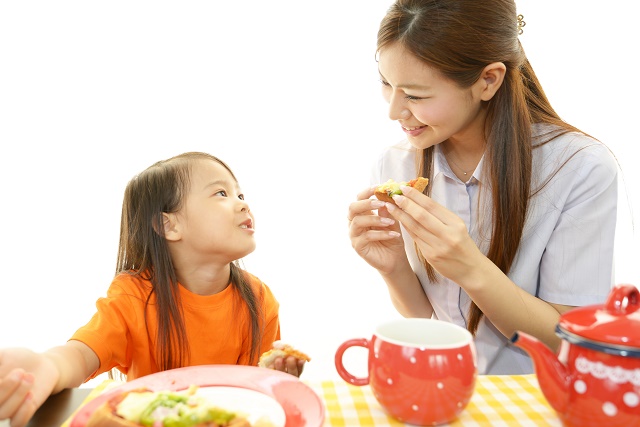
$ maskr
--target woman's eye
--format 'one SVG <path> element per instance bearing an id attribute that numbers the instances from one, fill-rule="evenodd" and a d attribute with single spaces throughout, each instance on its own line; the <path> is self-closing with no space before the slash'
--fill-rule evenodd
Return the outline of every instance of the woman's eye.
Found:
<path id="1" fill-rule="evenodd" d="M 407 95 L 404 97 L 408 100 L 420 100 L 425 98 L 416 97 L 411 95 Z"/>
<path id="2" fill-rule="evenodd" d="M 216 195 L 220 195 L 224 197 L 227 197 L 227 193 L 225 190 L 221 190 L 213 194 Z"/>
<path id="3" fill-rule="evenodd" d="M 239 194 L 238 197 L 240 200 L 245 200 L 245 198 L 244 194 Z"/>
<path id="4" fill-rule="evenodd" d="M 391 85 L 387 82 L 381 79 L 378 81 L 384 86 L 389 86 Z"/>

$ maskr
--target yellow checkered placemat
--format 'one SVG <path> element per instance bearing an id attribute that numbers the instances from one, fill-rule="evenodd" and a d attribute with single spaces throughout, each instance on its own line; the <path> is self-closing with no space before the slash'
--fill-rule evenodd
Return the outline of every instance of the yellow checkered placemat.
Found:
<path id="1" fill-rule="evenodd" d="M 463 426 L 510 426 L 533 427 L 543 426 L 562 427 L 561 422 L 542 394 L 535 375 L 521 375 L 517 376 L 479 376 L 472 399 L 459 418 L 449 425 L 454 427 Z M 336 381 L 303 381 L 308 385 L 322 398 L 326 407 L 326 419 L 323 427 L 371 426 L 378 427 L 409 425 L 400 422 L 388 416 L 376 400 L 369 386 L 357 387 L 340 380 Z"/>
<path id="2" fill-rule="evenodd" d="M 501 426 L 563 426 L 556 413 L 550 406 L 544 397 L 540 389 L 535 375 L 522 375 L 520 376 L 480 376 L 472 399 L 460 418 L 461 425 L 468 426 L 482 425 Z"/>

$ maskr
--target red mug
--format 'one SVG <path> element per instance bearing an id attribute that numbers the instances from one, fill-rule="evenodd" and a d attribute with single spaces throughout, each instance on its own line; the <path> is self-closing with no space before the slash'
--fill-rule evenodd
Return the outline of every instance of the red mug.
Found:
<path id="1" fill-rule="evenodd" d="M 355 386 L 369 385 L 376 399 L 388 414 L 402 422 L 422 426 L 443 424 L 455 420 L 468 404 L 474 392 L 477 373 L 477 361 L 472 335 L 465 329 L 452 323 L 433 319 L 405 318 L 383 323 L 377 327 L 371 339 L 360 338 L 347 340 L 338 347 L 335 356 L 335 366 L 342 379 Z M 359 378 L 348 372 L 343 365 L 343 355 L 347 349 L 355 346 L 368 348 L 368 376 Z"/>

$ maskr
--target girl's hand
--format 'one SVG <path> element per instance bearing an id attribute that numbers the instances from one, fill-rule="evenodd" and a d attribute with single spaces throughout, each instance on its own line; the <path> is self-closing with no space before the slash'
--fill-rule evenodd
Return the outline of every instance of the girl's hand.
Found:
<path id="1" fill-rule="evenodd" d="M 311 359 L 308 355 L 288 344 L 280 340 L 272 342 L 272 348 L 262 354 L 258 363 L 258 366 L 283 372 L 299 377 L 303 371 L 305 363 Z"/>
<path id="2" fill-rule="evenodd" d="M 291 374 L 299 378 L 302 373 L 306 362 L 304 359 L 299 359 L 293 356 L 287 356 L 286 358 L 282 357 L 277 357 L 272 365 L 267 366 L 267 368 Z"/>
<path id="3" fill-rule="evenodd" d="M 434 201 L 429 197 L 409 187 L 402 187 L 403 196 L 393 196 L 398 208 L 389 203 L 386 208 L 396 220 L 400 221 L 416 243 L 423 256 L 438 273 L 461 285 L 472 276 L 477 266 L 482 265 L 486 258 L 469 235 L 464 221 L 456 215 Z"/>
<path id="4" fill-rule="evenodd" d="M 374 193 L 374 188 L 369 188 L 358 194 L 357 201 L 350 204 L 348 212 L 349 228 L 349 235 L 353 248 L 366 262 L 383 274 L 388 275 L 392 273 L 394 268 L 401 265 L 407 265 L 407 258 L 401 233 L 399 223 L 390 216 L 384 202 L 370 198 Z M 372 211 L 378 210 L 377 215 Z"/>
<path id="5" fill-rule="evenodd" d="M 47 357 L 29 350 L 28 349 L 0 349 L 0 420 L 9 419 L 12 427 L 23 427 L 38 409 L 50 395 L 57 381 L 57 370 L 55 366 Z"/>

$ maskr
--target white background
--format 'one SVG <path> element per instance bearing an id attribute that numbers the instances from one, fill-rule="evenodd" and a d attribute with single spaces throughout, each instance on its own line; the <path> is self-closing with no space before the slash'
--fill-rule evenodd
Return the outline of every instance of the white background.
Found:
<path id="1" fill-rule="evenodd" d="M 370 336 L 377 322 L 396 317 L 381 279 L 351 249 L 346 226 L 347 206 L 368 183 L 369 170 L 380 149 L 403 138 L 398 125 L 388 120 L 380 91 L 374 54 L 377 27 L 391 0 L 259 1 L 230 2 L 200 1 L 142 3 L 134 1 L 80 1 L 1 2 L 0 7 L 0 146 L 1 224 L 0 347 L 26 346 L 40 351 L 63 342 L 94 313 L 94 301 L 106 291 L 115 269 L 122 195 L 128 179 L 154 162 L 189 150 L 207 151 L 227 161 L 238 177 L 257 220 L 257 250 L 244 260 L 245 267 L 269 285 L 281 303 L 282 337 L 313 356 L 304 374 L 306 378 L 338 377 L 332 362 L 337 345 L 349 338 Z M 639 108 L 637 3 L 626 0 L 597 1 L 571 0 L 519 1 L 518 6 L 527 23 L 521 41 L 552 103 L 564 119 L 603 141 L 613 150 L 621 165 L 619 225 L 616 237 L 616 281 L 640 284 L 638 225 L 640 205 L 637 160 Z M 354 373 L 364 373 L 363 363 L 351 362 Z M 365 357 L 354 349 L 351 358 Z"/>

